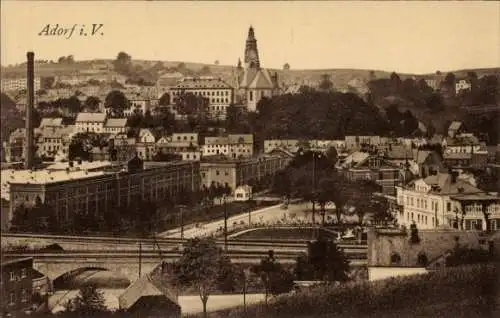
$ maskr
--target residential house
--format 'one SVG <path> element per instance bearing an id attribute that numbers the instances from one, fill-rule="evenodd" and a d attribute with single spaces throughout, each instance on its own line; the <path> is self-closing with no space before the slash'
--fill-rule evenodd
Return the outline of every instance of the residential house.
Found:
<path id="1" fill-rule="evenodd" d="M 234 191 L 234 200 L 237 201 L 247 201 L 251 199 L 252 197 L 252 189 L 250 186 L 246 185 L 244 185 L 237 187 Z"/>
<path id="2" fill-rule="evenodd" d="M 198 133 L 173 133 L 172 136 L 165 136 L 160 138 L 156 143 L 156 149 L 157 153 L 168 154 L 177 154 L 181 156 L 182 160 L 193 161 L 199 161 L 203 157 L 199 147 L 198 140 Z"/>
<path id="3" fill-rule="evenodd" d="M 203 156 L 219 155 L 223 155 L 229 158 L 235 159 L 249 157 L 253 157 L 253 135 L 249 134 L 230 134 L 226 136 L 212 137 L 205 137 L 205 143 L 202 147 Z"/>
<path id="4" fill-rule="evenodd" d="M 299 140 L 297 139 L 274 139 L 270 140 L 264 140 L 264 153 L 268 153 L 275 149 L 284 149 L 288 150 L 292 152 L 296 152 L 298 148 Z"/>
<path id="5" fill-rule="evenodd" d="M 181 318 L 181 308 L 178 302 L 178 299 L 174 292 L 173 288 L 167 284 L 165 275 L 162 271 L 166 266 L 163 262 L 151 272 L 141 277 L 129 286 L 119 298 L 119 305 L 120 309 L 137 318 L 150 317 Z"/>
<path id="6" fill-rule="evenodd" d="M 407 185 L 397 187 L 397 203 L 401 208 L 396 217 L 399 225 L 410 226 L 414 222 L 419 229 L 434 229 L 442 226 L 451 227 L 456 218 L 454 206 L 451 197 L 457 195 L 481 194 L 482 191 L 465 181 L 458 178 L 458 173 L 443 173 L 439 172 L 433 175 L 411 181 Z"/>
<path id="7" fill-rule="evenodd" d="M 472 86 L 470 82 L 468 80 L 464 79 L 459 79 L 461 80 L 457 80 L 455 84 L 455 90 L 457 94 L 462 92 L 471 91 Z"/>
<path id="8" fill-rule="evenodd" d="M 150 161 L 156 153 L 156 143 L 157 137 L 151 130 L 147 129 L 140 129 L 138 139 L 136 145 L 136 151 L 139 157 L 143 160 Z"/>
<path id="9" fill-rule="evenodd" d="M 352 167 L 365 160 L 369 157 L 370 154 L 366 152 L 356 151 L 355 151 L 344 157 L 340 157 L 336 164 L 336 168 L 339 169 L 347 169 Z"/>
<path id="10" fill-rule="evenodd" d="M 31 310 L 32 303 L 33 283 L 32 275 L 33 273 L 33 257 L 27 257 L 22 258 L 4 257 L 3 255 L 0 264 L 1 280 L 2 316 L 11 317 L 24 316 L 27 312 Z"/>
<path id="11" fill-rule="evenodd" d="M 453 227 L 465 230 L 488 230 L 495 231 L 500 230 L 500 197 L 497 193 L 496 195 L 485 193 L 465 194 L 462 193 L 450 196 L 450 198 L 454 207 L 455 219 L 453 223 Z M 485 215 L 489 216 L 487 222 Z"/>
<path id="12" fill-rule="evenodd" d="M 376 146 L 374 147 L 381 145 L 381 140 L 380 136 L 346 136 L 345 139 L 346 149 L 348 150 L 361 149 L 362 146 Z"/>
<path id="13" fill-rule="evenodd" d="M 8 141 L 5 141 L 3 145 L 4 149 L 5 156 L 6 162 L 16 162 L 24 160 L 25 154 L 25 147 L 24 145 L 26 137 L 26 133 L 24 128 L 19 128 L 10 133 Z"/>
<path id="14" fill-rule="evenodd" d="M 130 103 L 130 107 L 124 110 L 124 116 L 129 117 L 135 114 L 140 114 L 144 115 L 145 114 L 152 109 L 152 103 L 151 99 L 147 94 L 139 92 L 135 92 L 133 93 L 127 93 L 125 94 Z"/>
<path id="15" fill-rule="evenodd" d="M 376 183 L 382 187 L 382 193 L 388 195 L 394 196 L 396 193 L 396 186 L 400 186 L 404 180 L 404 176 L 402 173 L 403 168 L 390 162 L 381 155 L 379 154 L 369 154 L 366 158 L 346 169 L 343 172 L 347 179 L 352 181 L 363 180 L 370 180 Z"/>
<path id="16" fill-rule="evenodd" d="M 61 128 L 64 126 L 62 121 L 64 120 L 61 118 L 51 118 L 45 117 L 47 118 L 42 118 L 40 123 L 39 128 Z"/>
<path id="17" fill-rule="evenodd" d="M 445 138 L 442 143 L 443 151 L 445 153 L 480 153 L 484 152 L 487 156 L 487 149 L 482 149 L 480 141 L 472 134 L 462 134 L 452 138 L 450 137 Z"/>
<path id="18" fill-rule="evenodd" d="M 61 127 L 58 128 L 54 127 L 51 128 L 47 126 L 39 130 L 39 136 L 37 139 L 37 152 L 36 152 L 39 157 L 47 157 L 54 158 L 56 154 L 60 152 L 67 158 L 69 151 L 69 145 L 73 134 L 74 128 L 73 126 Z"/>
<path id="19" fill-rule="evenodd" d="M 444 171 L 445 167 L 442 159 L 439 154 L 435 151 L 424 150 L 414 149 L 413 152 L 413 161 L 416 165 L 416 171 L 413 171 L 415 175 L 420 176 L 418 177 L 424 178 L 435 173 Z"/>
<path id="20" fill-rule="evenodd" d="M 466 132 L 465 129 L 465 127 L 461 121 L 453 121 L 448 128 L 448 137 L 453 138 Z"/>
<path id="21" fill-rule="evenodd" d="M 127 133 L 128 129 L 127 124 L 127 119 L 125 118 L 108 118 L 105 123 L 103 128 L 103 132 L 106 133 L 112 134 Z"/>
<path id="22" fill-rule="evenodd" d="M 76 132 L 89 132 L 100 133 L 104 132 L 104 125 L 106 121 L 106 113 L 78 113 L 75 122 L 75 128 Z"/>
<path id="23" fill-rule="evenodd" d="M 382 152 L 383 155 L 385 159 L 396 166 L 401 167 L 408 162 L 408 161 L 413 159 L 413 149 L 410 147 L 403 145 L 390 145 L 386 151 Z"/>

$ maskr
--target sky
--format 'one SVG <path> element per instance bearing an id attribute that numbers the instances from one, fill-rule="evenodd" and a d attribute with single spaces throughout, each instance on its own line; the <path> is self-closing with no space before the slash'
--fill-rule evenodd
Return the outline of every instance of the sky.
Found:
<path id="1" fill-rule="evenodd" d="M 114 59 L 119 51 L 125 51 L 135 59 L 212 63 L 217 60 L 224 65 L 234 65 L 243 57 L 246 38 L 250 24 L 254 27 L 262 67 L 281 68 L 286 61 L 294 69 L 358 68 L 420 74 L 469 68 L 500 67 L 500 2 L 342 2 L 338 1 L 308 2 L 220 2 L 84 1 L 62 2 L 1 0 L 1 64 L 5 66 L 25 61 L 27 51 L 34 50 L 36 59 L 57 60 L 59 56 L 73 55 L 77 61 L 98 58 Z M 77 25 L 71 37 L 38 35 L 48 25 L 69 28 Z M 95 36 L 78 36 L 82 24 L 88 26 L 94 23 L 104 25 Z"/>

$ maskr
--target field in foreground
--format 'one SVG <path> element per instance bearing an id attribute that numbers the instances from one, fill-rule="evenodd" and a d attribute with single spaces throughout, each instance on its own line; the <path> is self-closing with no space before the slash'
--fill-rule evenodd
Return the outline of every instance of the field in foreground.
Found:
<path id="1" fill-rule="evenodd" d="M 498 317 L 500 304 L 498 264 L 491 264 L 452 268 L 425 274 L 408 277 L 394 278 L 376 282 L 363 282 L 340 286 L 324 286 L 301 292 L 294 295 L 286 295 L 278 297 L 267 306 L 263 303 L 249 306 L 246 311 L 241 307 L 209 314 L 210 318 L 234 317 L 295 317 L 299 318 L 314 317 L 385 317 L 389 318 L 404 317 L 461 317 L 465 318 Z"/>

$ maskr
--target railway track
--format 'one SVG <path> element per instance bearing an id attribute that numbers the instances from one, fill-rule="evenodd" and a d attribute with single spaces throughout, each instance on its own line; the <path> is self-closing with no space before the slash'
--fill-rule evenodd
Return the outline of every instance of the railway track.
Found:
<path id="1" fill-rule="evenodd" d="M 46 240 L 48 244 L 66 244 L 70 243 L 81 244 L 110 244 L 117 245 L 121 244 L 134 245 L 141 243 L 145 245 L 149 244 L 154 245 L 158 244 L 171 245 L 186 243 L 187 239 L 173 238 L 127 238 L 105 237 L 87 237 L 77 236 L 55 235 L 31 234 L 17 234 L 11 233 L 5 234 L 1 234 L 2 239 L 13 240 L 13 239 L 24 240 L 26 243 Z M 296 247 L 302 247 L 307 245 L 308 240 L 270 239 L 259 239 L 249 240 L 234 238 L 228 239 L 228 245 L 255 246 L 263 247 L 268 246 L 273 247 L 277 246 Z M 360 244 L 356 241 L 342 241 L 337 243 L 339 247 L 360 248 L 366 248 L 366 241 Z M 223 244 L 225 240 L 217 239 L 217 244 Z"/>

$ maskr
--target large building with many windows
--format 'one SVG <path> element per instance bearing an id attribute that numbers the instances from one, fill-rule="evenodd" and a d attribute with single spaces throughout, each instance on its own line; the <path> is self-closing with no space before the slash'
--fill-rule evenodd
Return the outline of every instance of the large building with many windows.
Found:
<path id="1" fill-rule="evenodd" d="M 51 208 L 54 212 L 60 224 L 67 224 L 71 222 L 74 215 L 80 213 L 101 216 L 113 207 L 128 206 L 135 200 L 141 199 L 156 202 L 160 202 L 168 198 L 175 199 L 181 190 L 192 191 L 199 189 L 199 163 L 193 162 L 158 163 L 153 166 L 142 168 L 143 163 L 137 156 L 129 161 L 129 171 L 112 172 L 83 170 L 78 168 L 56 171 L 45 170 L 41 171 L 12 171 L 12 175 L 8 175 L 10 190 L 10 213 L 9 222 L 18 207 L 30 207 L 42 203 Z M 132 164 L 139 168 L 130 169 Z"/>
<path id="2" fill-rule="evenodd" d="M 494 224 L 496 229 L 499 216 L 499 200 L 498 196 L 489 195 L 465 181 L 460 179 L 456 173 L 437 173 L 420 179 L 414 180 L 402 187 L 397 187 L 397 202 L 400 207 L 397 217 L 398 224 L 408 226 L 414 223 L 421 229 L 434 229 L 440 227 L 457 227 L 456 221 L 464 219 L 464 224 L 463 228 L 471 230 L 486 229 L 486 222 L 484 218 L 483 209 L 490 214 L 490 220 L 495 219 Z"/>
<path id="3" fill-rule="evenodd" d="M 223 155 L 228 158 L 235 159 L 248 158 L 253 156 L 254 145 L 253 138 L 253 134 L 230 134 L 225 136 L 209 137 L 205 137 L 204 142 L 202 149 L 203 156 Z"/>
<path id="4" fill-rule="evenodd" d="M 206 98 L 209 101 L 208 110 L 211 117 L 223 120 L 226 119 L 227 109 L 233 102 L 234 97 L 233 94 L 233 88 L 220 78 L 209 76 L 202 76 L 200 77 L 186 77 L 181 80 L 174 86 L 170 90 L 171 105 L 175 103 L 178 97 L 184 94 L 189 93 Z"/>
<path id="5" fill-rule="evenodd" d="M 9 91 L 13 91 L 26 90 L 27 88 L 27 79 L 24 77 L 16 77 L 14 78 L 2 78 L 1 81 L 1 91 L 4 92 Z M 39 77 L 35 77 L 34 79 L 34 83 L 35 91 L 40 89 L 41 85 L 41 78 Z"/>
<path id="6" fill-rule="evenodd" d="M 232 159 L 224 159 L 218 158 L 210 159 L 206 158 L 200 163 L 201 182 L 202 186 L 209 188 L 213 184 L 225 185 L 230 187 L 234 191 L 237 187 L 245 185 L 254 186 L 265 178 L 270 178 L 278 172 L 286 167 L 292 158 L 285 154 L 270 154 L 256 158 L 236 160 Z"/>

